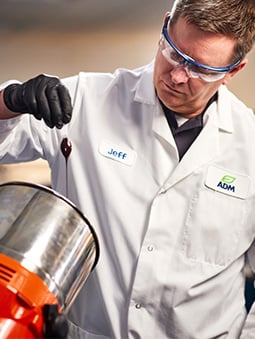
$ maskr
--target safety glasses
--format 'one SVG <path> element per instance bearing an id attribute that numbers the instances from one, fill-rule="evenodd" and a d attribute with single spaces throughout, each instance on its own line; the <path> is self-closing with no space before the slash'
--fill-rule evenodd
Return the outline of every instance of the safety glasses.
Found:
<path id="1" fill-rule="evenodd" d="M 180 66 L 185 67 L 187 74 L 190 78 L 199 78 L 207 82 L 213 82 L 222 79 L 226 74 L 228 72 L 234 69 L 241 61 L 241 59 L 234 63 L 228 66 L 222 67 L 214 67 L 203 64 L 196 61 L 178 49 L 171 39 L 168 33 L 168 29 L 170 21 L 170 15 L 166 20 L 162 29 L 162 33 L 160 39 L 160 49 L 163 55 L 169 63 L 175 67 Z"/>

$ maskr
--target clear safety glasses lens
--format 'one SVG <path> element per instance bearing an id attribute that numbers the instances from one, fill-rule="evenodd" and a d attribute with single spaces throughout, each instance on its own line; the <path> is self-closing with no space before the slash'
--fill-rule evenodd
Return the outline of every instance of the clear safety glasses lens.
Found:
<path id="1" fill-rule="evenodd" d="M 170 44 L 168 43 L 163 34 L 161 34 L 160 39 L 160 49 L 162 54 L 169 63 L 174 67 L 181 66 L 185 67 L 187 73 L 190 78 L 199 78 L 207 82 L 212 82 L 217 81 L 221 79 L 225 76 L 227 72 L 217 72 L 207 71 L 204 69 L 186 60 L 172 48 Z"/>

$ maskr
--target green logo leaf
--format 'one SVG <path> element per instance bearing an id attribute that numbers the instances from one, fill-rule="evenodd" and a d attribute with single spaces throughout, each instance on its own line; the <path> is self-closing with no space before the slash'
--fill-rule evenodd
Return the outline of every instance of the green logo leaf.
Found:
<path id="1" fill-rule="evenodd" d="M 229 175 L 226 175 L 222 177 L 221 181 L 228 184 L 232 184 L 236 179 L 237 178 Z"/>

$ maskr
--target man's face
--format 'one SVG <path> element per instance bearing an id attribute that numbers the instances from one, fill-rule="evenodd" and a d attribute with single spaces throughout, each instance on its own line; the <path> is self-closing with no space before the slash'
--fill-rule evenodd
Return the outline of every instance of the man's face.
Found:
<path id="1" fill-rule="evenodd" d="M 222 79 L 212 82 L 207 82 L 199 78 L 190 78 L 185 67 L 181 65 L 175 66 L 169 63 L 159 47 L 156 55 L 154 73 L 154 84 L 158 96 L 163 103 L 170 109 L 188 118 L 195 116 L 201 113 L 209 100 L 215 93 L 221 84 L 226 84 L 234 74 L 246 64 L 246 60 L 242 61 L 235 69 L 225 75 Z M 168 33 L 175 46 L 182 52 L 189 56 L 194 60 L 205 65 L 217 67 L 223 67 L 231 64 L 233 61 L 235 42 L 232 38 L 217 34 L 208 32 L 204 32 L 200 30 L 194 25 L 188 24 L 184 18 L 180 17 L 174 25 L 168 28 Z"/>

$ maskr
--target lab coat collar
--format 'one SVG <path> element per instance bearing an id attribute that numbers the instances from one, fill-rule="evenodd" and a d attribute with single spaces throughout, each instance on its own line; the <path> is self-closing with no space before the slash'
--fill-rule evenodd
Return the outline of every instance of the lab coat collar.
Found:
<path id="1" fill-rule="evenodd" d="M 154 60 L 145 67 L 141 77 L 138 82 L 137 85 L 134 100 L 145 104 L 154 105 L 158 105 L 158 100 L 155 91 L 153 80 L 154 64 Z M 230 106 L 231 100 L 228 100 L 229 95 L 230 95 L 228 90 L 225 85 L 221 85 L 218 91 L 219 94 L 217 103 L 218 127 L 221 130 L 229 133 L 233 133 L 233 124 L 231 111 L 232 111 Z"/>
<path id="2" fill-rule="evenodd" d="M 165 183 L 165 188 L 167 189 L 194 171 L 202 165 L 211 161 L 219 154 L 220 150 L 219 138 L 221 132 L 231 134 L 233 131 L 233 125 L 230 93 L 225 86 L 221 86 L 218 91 L 218 100 L 210 105 L 205 114 L 204 119 L 204 127 L 200 133 L 199 140 L 195 140 L 193 144 L 184 156 L 181 162 L 176 167 L 168 179 Z M 153 76 L 154 62 L 153 62 L 147 66 L 146 66 L 137 84 L 135 96 L 134 100 L 146 104 L 153 105 L 155 106 L 153 127 L 154 131 L 166 140 L 173 145 L 174 141 L 169 129 L 166 119 L 162 119 L 163 113 L 156 95 L 153 83 Z"/>
<path id="3" fill-rule="evenodd" d="M 155 105 L 157 101 L 157 99 L 153 82 L 154 62 L 153 60 L 151 63 L 144 67 L 141 77 L 137 83 L 135 95 L 134 100 L 138 102 L 151 105 Z"/>
<path id="4" fill-rule="evenodd" d="M 231 106 L 230 93 L 226 87 L 225 85 L 221 85 L 218 91 L 219 94 L 218 99 L 218 109 L 219 129 L 221 130 L 229 133 L 233 133 L 233 124 L 232 111 Z"/>
<path id="5" fill-rule="evenodd" d="M 233 131 L 233 122 L 230 104 L 231 101 L 229 97 L 231 95 L 225 87 L 220 87 L 219 92 L 218 101 L 211 104 L 205 114 L 205 124 L 199 136 L 193 143 L 190 148 L 185 154 L 182 160 L 176 167 L 167 181 L 165 187 L 166 190 L 190 174 L 195 172 L 200 167 L 213 161 L 221 152 L 220 141 L 220 135 L 223 134 L 230 135 Z"/>
<path id="6" fill-rule="evenodd" d="M 209 114 L 208 120 L 197 138 L 193 143 L 185 154 L 182 159 L 177 165 L 165 183 L 164 190 L 168 190 L 172 186 L 191 174 L 196 172 L 202 166 L 209 163 L 215 159 L 220 152 L 219 132 L 218 123 L 218 118 L 216 114 L 215 109 L 216 104 L 215 102 L 208 108 Z"/>

